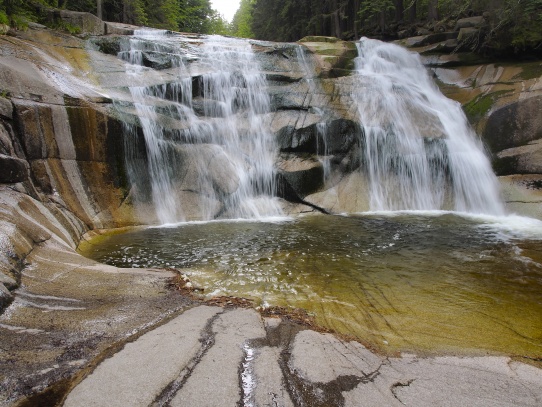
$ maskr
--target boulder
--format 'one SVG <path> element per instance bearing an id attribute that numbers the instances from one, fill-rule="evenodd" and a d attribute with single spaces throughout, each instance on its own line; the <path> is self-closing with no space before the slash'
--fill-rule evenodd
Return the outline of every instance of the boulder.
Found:
<path id="1" fill-rule="evenodd" d="M 173 152 L 177 157 L 177 164 L 173 176 L 180 190 L 196 192 L 205 195 L 213 195 L 213 191 L 223 195 L 229 195 L 233 193 L 238 189 L 240 180 L 235 169 L 236 164 L 233 160 L 222 147 L 218 145 L 207 144 L 195 145 L 187 144 L 173 147 Z"/>
<path id="2" fill-rule="evenodd" d="M 507 149 L 497 153 L 497 159 L 494 160 L 494 167 L 498 175 L 523 174 L 542 174 L 542 139 L 530 141 L 527 145 Z"/>
<path id="3" fill-rule="evenodd" d="M 64 22 L 80 29 L 80 34 L 93 35 L 101 35 L 105 34 L 105 25 L 103 21 L 91 13 L 66 10 L 55 10 L 52 12 L 54 20 L 60 18 Z"/>
<path id="4" fill-rule="evenodd" d="M 484 17 L 482 16 L 473 16 L 475 17 L 471 17 L 460 19 L 458 20 L 455 26 L 454 31 L 460 31 L 461 29 L 468 28 L 478 28 L 483 26 L 486 22 Z"/>
<path id="5" fill-rule="evenodd" d="M 140 28 L 140 27 L 127 24 L 120 23 L 114 22 L 105 22 L 105 35 L 133 35 L 135 30 Z"/>
<path id="6" fill-rule="evenodd" d="M 457 37 L 458 42 L 459 41 L 466 41 L 478 35 L 479 35 L 480 31 L 478 28 L 470 27 L 466 27 L 468 28 L 461 28 Z"/>
<path id="7" fill-rule="evenodd" d="M 302 198 L 317 191 L 323 186 L 324 178 L 324 169 L 322 163 L 315 157 L 307 157 L 305 158 L 295 155 L 286 154 L 281 156 L 277 164 L 277 167 L 282 176 L 295 192 L 298 197 Z"/>
<path id="8" fill-rule="evenodd" d="M 436 33 L 420 36 L 409 38 L 405 42 L 406 47 L 420 47 L 457 39 L 459 33 L 455 32 L 440 32 Z"/>
<path id="9" fill-rule="evenodd" d="M 542 105 L 542 95 L 515 101 L 490 113 L 483 134 L 483 138 L 493 153 L 506 149 L 521 146 L 538 139 L 542 139 Z"/>
<path id="10" fill-rule="evenodd" d="M 0 283 L 0 310 L 3 309 L 13 301 L 13 297 L 9 290 L 3 285 L 5 284 Z"/>
<path id="11" fill-rule="evenodd" d="M 8 119 L 12 119 L 13 117 L 13 108 L 12 104 L 10 100 L 3 97 L 0 97 L 0 116 L 2 116 Z"/>
<path id="12" fill-rule="evenodd" d="M 18 158 L 0 154 L 0 183 L 15 183 L 22 182 L 27 180 L 29 176 L 29 168 L 28 163 L 24 160 Z"/>

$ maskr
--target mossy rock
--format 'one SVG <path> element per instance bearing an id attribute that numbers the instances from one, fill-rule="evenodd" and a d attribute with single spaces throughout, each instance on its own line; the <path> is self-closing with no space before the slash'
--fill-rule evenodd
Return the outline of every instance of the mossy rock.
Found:
<path id="1" fill-rule="evenodd" d="M 463 108 L 468 118 L 471 123 L 477 122 L 487 114 L 491 109 L 499 98 L 514 91 L 510 90 L 503 90 L 499 91 L 493 92 L 487 94 L 483 94 L 478 96 L 474 99 L 464 105 Z"/>

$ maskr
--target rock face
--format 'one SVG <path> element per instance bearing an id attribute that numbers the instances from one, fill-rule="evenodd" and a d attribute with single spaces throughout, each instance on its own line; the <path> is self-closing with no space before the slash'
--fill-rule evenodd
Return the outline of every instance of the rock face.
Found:
<path id="1" fill-rule="evenodd" d="M 135 272 L 104 266 L 80 257 L 75 250 L 83 235 L 92 230 L 158 222 L 149 198 L 148 155 L 136 109 L 127 87 L 154 87 L 163 91 L 163 99 L 147 101 L 156 107 L 153 118 L 163 125 L 175 166 L 176 202 L 193 209 L 186 218 L 198 219 L 202 196 L 212 217 L 220 215 L 225 201 L 239 188 L 240 179 L 229 176 L 232 163 L 225 150 L 207 133 L 196 143 L 189 143 L 182 110 L 171 109 L 178 90 L 170 85 L 179 77 L 178 66 L 164 57 L 171 49 L 152 49 L 143 56 L 145 66 L 127 76 L 125 62 L 116 56 L 135 27 L 102 22 L 84 13 L 61 12 L 55 16 L 89 34 L 110 34 L 90 42 L 35 26 L 9 37 L 0 36 L 0 299 L 2 342 L 0 377 L 0 403 L 9 404 L 45 389 L 49 397 L 67 394 L 67 388 L 46 390 L 51 383 L 61 383 L 95 358 L 110 356 L 108 347 L 157 324 L 188 305 L 188 300 L 163 291 L 171 272 L 147 270 Z M 330 212 L 359 211 L 369 209 L 366 176 L 361 172 L 360 131 L 352 98 L 370 88 L 369 83 L 349 75 L 356 55 L 354 44 L 327 38 L 307 38 L 300 44 L 250 43 L 266 76 L 270 110 L 262 113 L 262 123 L 270 128 L 278 149 L 275 168 L 278 194 L 296 204 L 288 206 L 292 213 L 321 209 Z M 251 367 L 257 375 L 273 372 L 269 380 L 249 394 L 261 405 L 278 400 L 285 405 L 305 405 L 321 393 L 352 405 L 367 390 L 358 386 L 372 380 L 373 364 L 384 367 L 385 361 L 353 344 L 344 345 L 349 352 L 364 354 L 356 372 L 342 365 L 316 371 L 302 355 L 324 347 L 323 343 L 344 346 L 331 337 L 313 333 L 290 335 L 292 356 L 282 364 L 278 358 L 288 356 L 281 341 L 288 332 L 275 331 L 253 313 L 230 314 L 207 308 L 192 325 L 193 352 L 208 352 L 209 357 L 196 367 L 185 360 L 175 361 L 170 373 L 186 367 L 195 380 L 177 383 L 170 374 L 152 386 L 174 406 L 190 398 L 196 406 L 201 401 L 197 383 L 214 384 L 207 374 L 223 368 L 225 380 L 235 388 L 239 383 L 239 362 L 244 357 L 238 339 L 261 340 L 257 363 Z M 449 71 L 450 61 L 427 57 L 450 95 L 462 101 L 474 124 L 490 145 L 511 208 L 542 218 L 540 207 L 540 108 L 542 87 L 537 62 L 520 69 L 489 64 Z M 191 70 L 189 79 L 195 115 L 213 111 L 202 125 L 221 118 L 219 102 L 202 98 L 203 75 L 212 71 L 191 54 L 201 45 L 201 38 L 194 35 L 184 49 Z M 371 387 L 375 397 L 379 386 L 396 389 L 376 404 L 410 400 L 414 391 L 408 388 L 412 375 L 390 376 Z M 80 405 L 96 395 L 85 390 L 86 380 L 74 390 L 67 402 Z M 442 136 L 438 124 L 430 119 L 421 138 L 433 142 Z M 215 348 L 199 349 L 202 328 L 217 340 Z M 209 183 L 202 186 L 195 167 L 203 162 L 209 171 Z M 228 397 L 238 403 L 239 394 L 215 393 L 218 406 Z M 244 111 L 242 85 L 234 109 Z M 293 388 L 284 389 L 280 371 L 286 372 Z M 234 349 L 236 360 L 223 360 L 225 350 Z M 334 354 L 318 353 L 328 364 L 338 357 Z M 434 362 L 424 361 L 415 377 L 425 377 L 421 370 Z M 179 327 L 174 322 L 168 334 L 177 335 Z M 393 368 L 402 369 L 406 363 L 399 361 Z M 155 338 L 141 340 L 151 347 Z M 129 151 L 132 161 L 130 167 L 125 160 Z M 141 381 L 150 385 L 145 371 Z M 125 397 L 141 395 L 128 390 Z M 307 399 L 292 400 L 292 393 Z M 453 41 L 453 36 L 444 36 L 440 40 Z M 436 403 L 429 395 L 426 406 Z"/>
<path id="2" fill-rule="evenodd" d="M 183 210 L 186 219 L 204 219 L 219 216 L 224 212 L 224 205 L 238 189 L 241 181 L 230 169 L 235 165 L 224 148 L 214 141 L 211 124 L 223 117 L 221 102 L 204 95 L 204 76 L 213 70 L 197 56 L 203 40 L 197 36 L 173 37 L 158 47 L 148 42 L 141 54 L 143 65 L 136 75 L 126 74 L 126 63 L 116 55 L 127 47 L 128 39 L 123 35 L 133 33 L 135 27 L 110 23 L 104 24 L 80 13 L 59 13 L 64 18 L 90 32 L 103 33 L 103 25 L 111 35 L 90 38 L 90 42 L 34 26 L 10 38 L 1 37 L 0 79 L 4 87 L 0 103 L 0 183 L 35 200 L 61 224 L 74 247 L 82 234 L 88 230 L 158 222 L 152 204 L 147 150 L 129 86 L 151 87 L 160 90 L 162 98 L 154 98 L 153 118 L 163 127 L 165 140 L 169 143 L 175 194 L 172 198 Z M 278 44 L 253 41 L 251 46 L 267 80 L 266 91 L 269 96 L 269 111 L 262 112 L 262 124 L 269 127 L 276 144 L 275 182 L 278 196 L 295 203 L 287 211 L 321 210 L 327 212 L 361 211 L 369 209 L 366 174 L 357 170 L 364 165 L 361 143 L 363 135 L 354 101 L 372 88 L 371 81 L 351 74 L 357 52 L 355 44 L 325 37 L 307 37 L 297 44 Z M 540 80 L 540 62 L 531 62 L 520 66 L 472 65 L 451 68 L 435 50 L 456 36 L 449 33 L 435 33 L 427 37 L 405 40 L 408 44 L 419 47 L 447 94 L 463 103 L 467 113 L 493 154 L 494 168 L 503 178 L 509 196 L 530 196 L 539 189 L 540 157 L 542 86 Z M 188 77 L 192 114 L 199 117 L 200 130 L 195 144 L 186 112 L 177 109 L 183 90 L 173 85 L 178 78 L 179 61 L 170 59 L 177 51 L 182 53 Z M 436 118 L 425 119 L 421 137 L 433 142 L 443 136 L 440 121 Z M 27 249 L 16 250 L 16 258 L 6 257 L 4 272 L 16 281 Z M 243 117 L 245 91 L 241 83 L 234 104 L 242 133 L 249 127 L 249 120 Z M 528 199 L 513 198 L 515 211 L 522 201 L 526 212 L 538 217 L 541 210 L 529 208 L 539 199 L 534 195 Z M 20 227 L 12 208 L 6 208 L 6 230 Z M 484 23 L 479 18 L 460 22 L 458 29 L 476 28 Z M 408 105 L 405 110 L 415 119 L 420 113 Z M 8 232 L 5 241 L 20 246 Z M 204 183 L 201 177 L 200 166 L 208 171 Z M 465 64 L 466 57 L 462 56 L 455 62 Z M 520 176 L 526 176 L 525 182 L 517 181 Z M 89 29 L 87 20 L 96 23 Z"/>

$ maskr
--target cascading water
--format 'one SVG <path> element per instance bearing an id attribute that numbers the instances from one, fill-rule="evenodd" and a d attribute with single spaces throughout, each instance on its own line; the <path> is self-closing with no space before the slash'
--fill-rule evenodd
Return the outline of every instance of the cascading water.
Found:
<path id="1" fill-rule="evenodd" d="M 477 139 L 458 103 L 444 97 L 430 78 L 418 56 L 398 46 L 363 37 L 358 44 L 359 56 L 356 60 L 356 71 L 363 83 L 362 89 L 355 96 L 357 110 L 363 131 L 362 144 L 363 163 L 369 181 L 371 210 L 422 210 L 451 209 L 459 211 L 500 215 L 504 213 L 495 176 L 481 144 Z"/>
<path id="2" fill-rule="evenodd" d="M 172 173 L 173 168 L 169 159 L 171 146 L 167 139 L 164 127 L 160 125 L 155 100 L 166 100 L 166 92 L 174 94 L 170 99 L 174 102 L 167 105 L 169 109 L 175 109 L 178 117 L 192 118 L 191 99 L 191 81 L 187 80 L 186 69 L 180 56 L 170 55 L 168 59 L 173 67 L 177 68 L 179 80 L 162 86 L 131 86 L 129 89 L 145 141 L 152 199 L 158 221 L 163 224 L 184 220 L 184 214 L 175 197 Z M 143 52 L 151 52 L 160 55 L 169 50 L 160 45 L 167 36 L 167 31 L 163 30 L 142 29 L 135 31 L 134 35 L 129 41 L 128 48 L 119 52 L 119 56 L 128 63 L 127 74 L 135 76 L 143 74 Z M 141 174 L 140 169 L 132 168 L 138 164 L 132 164 L 131 179 L 136 180 Z M 131 132 L 135 132 L 135 128 L 131 128 Z"/>
<path id="3" fill-rule="evenodd" d="M 191 208 L 189 218 L 206 220 L 218 217 L 241 218 L 254 218 L 279 215 L 281 211 L 273 195 L 275 190 L 273 168 L 275 147 L 273 138 L 262 119 L 263 114 L 269 112 L 269 99 L 265 89 L 265 78 L 260 72 L 248 41 L 213 36 L 206 39 L 203 45 L 190 49 L 198 55 L 187 53 L 179 44 L 187 39 L 158 30 L 136 31 L 127 48 L 119 56 L 130 63 L 126 72 L 135 76 L 143 73 L 144 57 L 150 55 L 168 67 L 168 73 L 174 78 L 166 84 L 144 87 L 132 86 L 130 90 L 136 114 L 144 136 L 152 202 L 160 224 L 185 221 L 187 208 Z M 141 170 L 132 164 L 133 183 L 141 183 Z M 199 60 L 198 73 L 192 73 L 186 59 Z M 138 139 L 133 133 L 131 139 Z M 138 130 L 133 125 L 132 132 Z"/>
<path id="4" fill-rule="evenodd" d="M 221 145 L 231 159 L 234 175 L 239 181 L 239 185 L 235 193 L 229 196 L 226 210 L 232 211 L 230 216 L 245 218 L 280 215 L 281 211 L 276 201 L 272 197 L 275 191 L 274 178 L 275 147 L 274 138 L 268 126 L 264 123 L 263 114 L 270 112 L 270 103 L 266 88 L 266 80 L 260 70 L 249 42 L 244 40 L 227 38 L 218 36 L 211 36 L 202 46 L 204 62 L 216 70 L 202 77 L 204 98 L 217 102 L 205 105 L 205 116 L 218 117 L 213 123 L 213 143 Z"/>

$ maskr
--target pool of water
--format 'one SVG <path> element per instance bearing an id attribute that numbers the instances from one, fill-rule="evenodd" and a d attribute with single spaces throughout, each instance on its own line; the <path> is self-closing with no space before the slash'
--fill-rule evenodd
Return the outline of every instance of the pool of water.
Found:
<path id="1" fill-rule="evenodd" d="M 345 216 L 309 216 L 278 221 L 218 221 L 203 223 L 187 223 L 169 227 L 152 228 L 102 236 L 83 247 L 82 254 L 102 262 L 121 267 L 175 267 L 187 274 L 196 285 L 204 287 L 206 296 L 229 295 L 253 298 L 258 304 L 298 307 L 313 313 L 318 323 L 337 332 L 352 335 L 386 352 L 407 351 L 434 353 L 500 353 L 538 358 L 542 357 L 542 222 L 521 218 L 488 218 L 439 212 L 435 213 L 376 213 Z"/>

